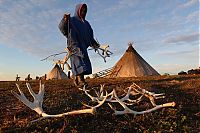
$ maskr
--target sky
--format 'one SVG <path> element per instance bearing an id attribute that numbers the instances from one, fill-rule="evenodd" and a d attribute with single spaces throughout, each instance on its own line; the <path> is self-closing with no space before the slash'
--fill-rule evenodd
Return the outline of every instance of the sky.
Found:
<path id="1" fill-rule="evenodd" d="M 110 46 L 110 50 L 115 54 L 108 58 L 106 63 L 94 51 L 88 50 L 93 69 L 93 73 L 109 68 L 115 65 L 122 56 L 127 48 L 129 42 L 134 42 L 133 46 L 140 55 L 154 68 L 161 74 L 169 73 L 170 74 L 176 74 L 181 71 L 186 71 L 190 69 L 198 68 L 200 66 L 199 39 L 199 0 L 0 0 L 0 81 L 11 81 L 15 80 L 17 74 L 21 77 L 22 81 L 29 73 L 33 79 L 37 76 L 42 76 L 53 68 L 54 64 L 53 60 L 41 61 L 40 60 L 52 54 L 63 52 L 66 45 L 66 40 L 59 30 L 58 25 L 63 16 L 64 13 L 70 13 L 73 17 L 76 4 L 85 3 L 88 5 L 88 12 L 86 18 L 90 23 L 94 32 L 94 37 L 98 40 L 100 44 L 107 44 Z"/>

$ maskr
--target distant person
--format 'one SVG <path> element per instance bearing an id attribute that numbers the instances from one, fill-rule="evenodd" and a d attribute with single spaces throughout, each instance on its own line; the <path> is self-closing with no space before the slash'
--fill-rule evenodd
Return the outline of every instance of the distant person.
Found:
<path id="1" fill-rule="evenodd" d="M 74 80 L 74 84 L 79 87 L 88 84 L 85 82 L 84 75 L 92 74 L 92 69 L 90 60 L 88 55 L 87 48 L 90 46 L 94 48 L 98 48 L 100 46 L 95 40 L 93 36 L 93 31 L 90 24 L 89 23 L 85 18 L 86 18 L 87 9 L 87 5 L 85 4 L 78 4 L 75 9 L 75 13 L 73 17 L 70 17 L 70 14 L 64 14 L 64 15 L 59 25 L 59 28 L 63 35 L 67 38 L 68 41 L 67 46 L 68 44 L 68 49 L 74 54 L 70 56 L 70 60 L 72 69 L 72 72 L 75 77 Z"/>
<path id="2" fill-rule="evenodd" d="M 47 74 L 44 75 L 44 80 L 48 79 L 47 78 Z"/>
<path id="3" fill-rule="evenodd" d="M 39 80 L 41 78 L 38 76 L 36 76 L 36 80 Z"/>
<path id="4" fill-rule="evenodd" d="M 16 80 L 17 81 L 21 80 L 20 79 L 20 78 L 17 73 Z"/>
<path id="5" fill-rule="evenodd" d="M 31 74 L 28 74 L 27 78 L 24 79 L 28 81 L 32 80 L 31 76 L 29 75 Z"/>

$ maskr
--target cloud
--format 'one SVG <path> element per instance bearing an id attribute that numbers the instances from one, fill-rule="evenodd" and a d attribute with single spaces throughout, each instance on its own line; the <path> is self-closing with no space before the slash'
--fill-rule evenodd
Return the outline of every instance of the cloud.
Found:
<path id="1" fill-rule="evenodd" d="M 188 0 L 187 2 L 178 6 L 178 8 L 188 8 L 196 4 L 197 2 L 198 4 L 198 0 Z"/>
<path id="2" fill-rule="evenodd" d="M 199 22 L 199 11 L 195 11 L 191 13 L 186 17 L 186 18 L 188 22 L 192 22 L 196 24 L 200 23 Z"/>
<path id="3" fill-rule="evenodd" d="M 169 62 L 167 63 L 174 64 L 185 65 L 185 67 L 191 67 L 189 68 L 193 67 L 194 68 L 198 66 L 199 64 L 199 48 L 198 46 L 185 48 L 184 46 L 180 47 L 175 46 L 175 48 L 170 49 L 169 47 L 168 50 L 166 48 L 163 50 L 156 53 L 157 58 L 158 57 L 161 57 L 162 59 L 162 61 L 161 62 L 165 64 L 165 63 Z"/>
<path id="4" fill-rule="evenodd" d="M 120 0 L 118 4 L 119 5 L 124 8 L 127 7 L 132 7 L 138 4 L 139 1 L 137 0 Z"/>
<path id="5" fill-rule="evenodd" d="M 122 1 L 117 1 L 119 2 L 114 5 L 104 10 L 104 12 L 111 14 L 119 12 L 119 10 L 121 10 L 126 9 L 126 8 L 135 6 L 136 1 L 128 0 L 120 0 Z"/>
<path id="6" fill-rule="evenodd" d="M 32 0 L 26 1 L 22 0 L 20 1 L 7 1 L 0 5 L 0 41 L 1 44 L 17 48 L 21 50 L 30 54 L 38 56 L 38 54 L 43 56 L 57 50 L 61 49 L 61 44 L 58 40 L 58 36 L 55 36 L 55 32 L 59 32 L 57 27 L 59 18 L 63 11 L 60 9 L 55 9 L 49 6 L 53 4 L 54 0 L 50 1 L 44 0 L 40 1 L 36 0 Z M 59 40 L 62 41 L 64 40 Z M 62 45 L 63 46 L 66 44 Z"/>
<path id="7" fill-rule="evenodd" d="M 97 7 L 102 10 L 100 10 L 93 12 L 93 13 L 96 18 L 100 18 L 99 17 L 100 14 L 101 16 L 100 19 L 101 18 L 106 15 L 107 16 L 111 16 L 115 15 L 119 17 L 123 17 L 118 15 L 119 12 L 122 13 L 122 11 L 126 9 L 135 7 L 138 3 L 140 1 L 136 0 L 121 0 L 116 2 L 115 2 L 111 4 L 107 4 L 107 6 L 101 7 L 101 3 L 103 2 L 98 3 Z M 104 4 L 106 4 L 105 2 Z"/>
<path id="8" fill-rule="evenodd" d="M 186 49 L 184 48 L 185 47 L 173 48 L 170 50 L 165 49 L 156 53 L 157 57 L 161 57 L 163 59 L 160 63 L 155 66 L 158 70 L 159 72 L 164 73 L 176 74 L 181 71 L 186 71 L 193 68 L 197 68 L 199 65 L 199 51 L 198 46 L 196 47 L 191 47 Z"/>
<path id="9" fill-rule="evenodd" d="M 182 35 L 172 36 L 165 39 L 164 42 L 167 43 L 173 43 L 186 42 L 187 43 L 199 41 L 199 33 L 190 33 L 192 34 Z"/>
<path id="10" fill-rule="evenodd" d="M 198 20 L 197 22 L 198 11 L 194 11 L 186 16 L 172 15 L 167 14 L 155 19 L 149 20 L 151 21 L 146 21 L 143 23 L 141 23 L 147 30 L 155 32 L 156 31 L 162 32 L 166 32 L 168 33 L 173 31 L 177 32 L 179 31 L 181 32 L 190 30 L 190 27 L 194 27 L 198 28 Z M 186 27 L 187 25 L 187 28 L 182 28 L 185 27 Z M 168 18 L 169 17 L 171 18 Z"/>
<path id="11" fill-rule="evenodd" d="M 181 50 L 179 51 L 175 50 L 177 51 L 170 50 L 172 51 L 167 50 L 169 51 L 161 51 L 157 53 L 160 57 L 161 55 L 164 56 L 162 55 L 173 56 L 179 56 L 177 57 L 190 56 L 188 55 L 192 56 L 196 54 L 194 53 L 198 53 L 198 50 L 196 49 L 192 49 L 188 50 Z"/>

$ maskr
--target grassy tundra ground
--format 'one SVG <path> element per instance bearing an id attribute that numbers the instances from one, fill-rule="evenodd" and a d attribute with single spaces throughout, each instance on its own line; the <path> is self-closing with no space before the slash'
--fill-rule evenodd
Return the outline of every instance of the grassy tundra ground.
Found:
<path id="1" fill-rule="evenodd" d="M 103 79 L 87 79 L 89 84 L 88 88 L 92 88 L 94 86 L 100 86 L 100 84 L 105 84 L 105 89 L 111 90 L 116 89 L 118 95 L 123 94 L 123 90 L 134 82 L 144 89 L 158 93 L 165 93 L 167 98 L 158 101 L 155 103 L 160 104 L 174 101 L 177 105 L 175 107 L 163 108 L 147 114 L 134 116 L 130 114 L 126 115 L 115 116 L 109 106 L 105 102 L 101 107 L 97 109 L 97 113 L 95 115 L 89 114 L 74 115 L 57 118 L 51 118 L 42 120 L 31 124 L 30 121 L 38 118 L 39 116 L 12 95 L 10 91 L 13 90 L 18 93 L 15 82 L 0 82 L 0 132 L 102 132 L 152 132 L 193 132 L 195 133 L 200 132 L 200 75 L 192 76 L 191 74 L 186 76 L 165 76 L 153 77 L 131 78 Z M 91 105 L 91 100 L 82 92 L 72 85 L 72 79 L 67 81 L 42 81 L 45 85 L 45 93 L 44 97 L 43 108 L 46 113 L 53 114 L 62 113 L 74 110 L 77 110 L 85 108 L 82 104 L 82 102 L 87 103 Z M 25 85 L 24 80 L 16 83 L 18 83 L 26 96 L 31 100 L 33 100 Z M 35 92 L 38 92 L 39 86 L 39 81 L 30 81 L 31 86 Z M 135 110 L 140 110 L 140 108 L 132 107 Z"/>

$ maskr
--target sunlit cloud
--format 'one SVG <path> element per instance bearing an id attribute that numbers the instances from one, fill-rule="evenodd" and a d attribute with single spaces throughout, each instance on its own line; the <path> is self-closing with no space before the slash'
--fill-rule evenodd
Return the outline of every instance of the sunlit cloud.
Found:
<path id="1" fill-rule="evenodd" d="M 187 8 L 193 6 L 193 5 L 198 3 L 198 0 L 188 0 L 187 2 L 182 4 L 177 7 L 180 8 Z"/>
<path id="2" fill-rule="evenodd" d="M 182 50 L 176 51 L 178 50 L 174 51 L 176 50 L 166 50 L 158 52 L 156 53 L 159 55 L 175 56 L 179 56 L 179 57 L 183 56 L 181 57 L 191 55 L 196 55 L 196 58 L 198 56 L 197 53 L 198 53 L 198 49 L 190 49 L 188 50 Z"/>
<path id="3" fill-rule="evenodd" d="M 163 41 L 166 43 L 173 43 L 186 42 L 186 43 L 199 41 L 199 33 L 192 33 L 190 34 L 184 35 L 180 35 L 173 37 L 175 36 L 172 36 L 168 38 L 167 38 Z"/>

